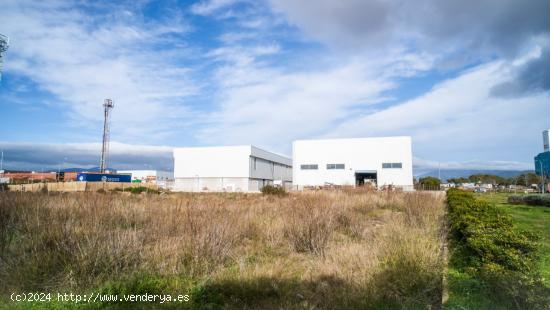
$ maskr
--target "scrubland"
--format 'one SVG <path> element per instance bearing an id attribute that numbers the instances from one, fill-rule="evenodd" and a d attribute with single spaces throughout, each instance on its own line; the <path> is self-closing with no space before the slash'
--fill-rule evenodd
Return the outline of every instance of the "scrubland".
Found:
<path id="1" fill-rule="evenodd" d="M 442 246 L 444 238 L 444 196 L 430 193 L 373 192 L 358 190 L 337 190 L 296 193 L 282 196 L 231 193 L 209 194 L 128 195 L 123 193 L 74 193 L 70 194 L 24 193 L 0 193 L 0 293 L 7 304 L 10 292 L 73 292 L 92 291 L 112 293 L 172 293 L 189 294 L 192 299 L 188 303 L 162 306 L 181 308 L 304 308 L 308 309 L 369 308 L 439 308 L 441 304 L 442 277 L 444 268 Z M 125 304 L 108 304 L 115 308 Z"/>

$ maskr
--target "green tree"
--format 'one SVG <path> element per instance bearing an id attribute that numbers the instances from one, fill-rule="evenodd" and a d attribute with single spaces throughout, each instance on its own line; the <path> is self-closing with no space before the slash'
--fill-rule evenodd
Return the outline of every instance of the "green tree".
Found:
<path id="1" fill-rule="evenodd" d="M 460 178 L 452 178 L 448 179 L 448 182 L 453 183 L 469 183 L 469 180 L 468 179 L 463 177 L 458 177 Z"/>
<path id="2" fill-rule="evenodd" d="M 498 184 L 496 185 L 508 185 L 509 181 L 505 178 L 496 175 L 486 174 L 475 174 L 468 177 L 469 181 L 473 183 Z"/>
<path id="3" fill-rule="evenodd" d="M 539 184 L 541 180 L 540 181 L 540 176 L 539 176 L 534 173 L 525 173 L 516 177 L 511 183 L 514 184 L 521 185 L 529 187 L 532 184 Z"/>
<path id="4" fill-rule="evenodd" d="M 435 190 L 439 190 L 441 182 L 439 179 L 434 177 L 428 176 L 429 177 L 420 178 L 419 182 L 423 189 Z"/>

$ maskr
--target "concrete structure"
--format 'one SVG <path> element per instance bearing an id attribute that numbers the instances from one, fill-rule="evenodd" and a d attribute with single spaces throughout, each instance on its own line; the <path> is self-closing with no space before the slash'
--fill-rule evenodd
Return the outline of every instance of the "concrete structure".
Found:
<path id="1" fill-rule="evenodd" d="M 544 153 L 539 153 L 535 158 L 535 170 L 536 174 L 540 176 L 542 175 L 546 177 L 550 177 L 550 152 L 542 152 Z"/>
<path id="2" fill-rule="evenodd" d="M 534 159 L 535 165 L 535 171 L 537 175 L 541 176 L 541 182 L 540 186 L 546 191 L 547 186 L 545 183 L 545 179 L 548 179 L 550 176 L 550 135 L 550 130 L 543 130 L 543 152 L 538 154 Z"/>
<path id="3" fill-rule="evenodd" d="M 371 184 L 380 188 L 386 186 L 394 186 L 409 190 L 413 190 L 412 158 L 411 137 L 381 137 L 379 138 L 333 139 L 325 140 L 301 140 L 293 142 L 293 185 L 298 189 L 310 186 L 320 186 L 341 185 L 360 186 L 366 184 Z"/>
<path id="4" fill-rule="evenodd" d="M 157 182 L 168 182 L 173 181 L 174 177 L 174 173 L 170 171 L 150 170 L 117 170 L 117 173 L 124 174 L 131 174 L 132 178 L 132 181 L 139 181 L 143 183 L 150 183 L 157 184 Z"/>
<path id="5" fill-rule="evenodd" d="M 255 192 L 260 190 L 263 186 L 270 184 L 290 187 L 292 178 L 292 162 L 289 158 L 248 145 L 244 146 L 202 147 L 174 148 L 174 191 L 230 191 Z"/>

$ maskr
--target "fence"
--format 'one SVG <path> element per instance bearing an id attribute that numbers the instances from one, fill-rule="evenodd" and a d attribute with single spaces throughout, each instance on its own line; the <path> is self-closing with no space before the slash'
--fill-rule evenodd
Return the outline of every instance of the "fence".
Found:
<path id="1" fill-rule="evenodd" d="M 146 187 L 152 189 L 158 190 L 158 186 L 156 184 L 144 183 L 114 182 L 82 182 L 59 182 L 37 183 L 8 185 L 9 191 L 36 192 L 46 190 L 56 192 L 73 192 L 96 191 L 101 189 L 107 191 L 119 188 L 123 190 L 132 187 Z"/>

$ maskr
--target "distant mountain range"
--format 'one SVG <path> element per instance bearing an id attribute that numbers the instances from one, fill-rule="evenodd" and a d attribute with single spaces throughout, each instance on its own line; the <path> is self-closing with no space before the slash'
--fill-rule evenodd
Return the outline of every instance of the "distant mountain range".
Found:
<path id="1" fill-rule="evenodd" d="M 535 172 L 532 170 L 480 170 L 446 169 L 441 169 L 440 173 L 441 179 L 445 181 L 452 178 L 468 177 L 468 176 L 476 174 L 487 174 L 496 175 L 501 177 L 508 178 L 516 176 L 522 174 Z M 439 175 L 439 169 L 432 170 L 420 169 L 413 169 L 413 173 L 416 178 L 431 176 L 437 178 Z"/>
<path id="2" fill-rule="evenodd" d="M 69 168 L 59 170 L 62 172 L 99 172 L 101 168 L 97 167 L 93 167 L 91 168 Z M 116 169 L 110 168 L 105 169 L 108 170 L 112 172 L 116 172 Z M 55 172 L 57 172 L 56 170 Z"/>

